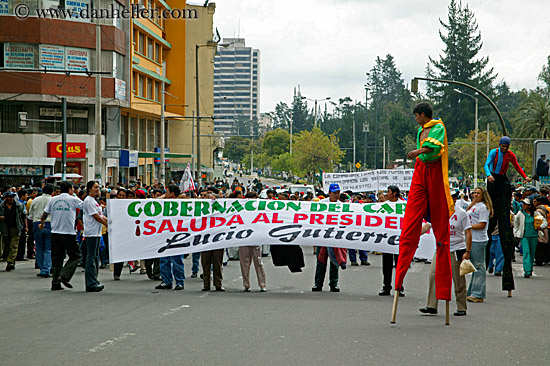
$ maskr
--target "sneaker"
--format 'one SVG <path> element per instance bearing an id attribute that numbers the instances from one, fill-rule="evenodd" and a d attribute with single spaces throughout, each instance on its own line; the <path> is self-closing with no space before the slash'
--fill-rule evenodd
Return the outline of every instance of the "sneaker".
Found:
<path id="1" fill-rule="evenodd" d="M 266 290 L 267 292 L 266 287 L 263 287 L 259 290 L 262 292 L 266 292 Z"/>
<path id="2" fill-rule="evenodd" d="M 455 316 L 465 316 L 467 315 L 466 311 L 458 311 L 452 314 Z"/>
<path id="3" fill-rule="evenodd" d="M 243 292 L 250 292 L 250 288 L 246 287 L 243 289 Z"/>
<path id="4" fill-rule="evenodd" d="M 60 285 L 62 284 L 52 284 L 51 289 L 51 291 L 57 291 L 64 290 L 62 286 Z"/>
<path id="5" fill-rule="evenodd" d="M 103 285 L 99 285 L 94 287 L 88 288 L 86 288 L 86 292 L 101 292 L 104 288 L 104 286 Z"/>
<path id="6" fill-rule="evenodd" d="M 184 289 L 184 285 L 176 285 L 174 288 L 174 290 L 182 290 Z"/>
<path id="7" fill-rule="evenodd" d="M 336 286 L 331 286 L 330 289 L 331 292 L 340 292 L 340 288 Z"/>
<path id="8" fill-rule="evenodd" d="M 363 260 L 365 261 L 361 261 L 361 265 L 364 266 L 369 266 L 371 265 L 369 261 L 367 260 Z"/>
<path id="9" fill-rule="evenodd" d="M 383 287 L 383 289 L 379 292 L 379 296 L 390 296 L 391 294 L 391 287 L 387 288 L 389 287 Z"/>
<path id="10" fill-rule="evenodd" d="M 479 298 L 474 296 L 468 296 L 467 299 L 467 301 L 472 302 L 484 302 L 484 299 L 483 298 Z"/>
<path id="11" fill-rule="evenodd" d="M 120 281 L 120 276 L 114 276 L 114 280 L 116 281 Z"/>
<path id="12" fill-rule="evenodd" d="M 11 263 L 8 263 L 5 270 L 8 272 L 14 270 L 15 270 L 15 265 Z"/>
<path id="13" fill-rule="evenodd" d="M 494 276 L 495 275 L 496 276 L 500 276 L 498 277 L 502 276 L 502 272 L 495 272 Z"/>
<path id="14" fill-rule="evenodd" d="M 191 276 L 191 278 L 196 278 L 197 276 L 197 272 L 193 272 Z"/>
<path id="15" fill-rule="evenodd" d="M 356 261 L 352 261 L 351 264 L 351 266 L 359 266 L 359 265 Z"/>
<path id="16" fill-rule="evenodd" d="M 493 273 L 494 269 L 492 268 L 488 268 L 488 273 L 491 274 Z"/>
<path id="17" fill-rule="evenodd" d="M 162 283 L 156 286 L 155 289 L 172 289 L 172 285 L 168 285 L 163 282 Z"/>
<path id="18" fill-rule="evenodd" d="M 399 292 L 399 297 L 405 297 L 404 288 L 402 288 Z"/>
<path id="19" fill-rule="evenodd" d="M 436 315 L 438 312 L 438 310 L 434 308 L 428 307 L 423 307 L 425 308 L 420 308 L 419 311 L 424 314 Z"/>
<path id="20" fill-rule="evenodd" d="M 322 290 L 322 286 L 317 286 L 316 284 L 313 288 L 312 286 L 312 292 L 321 292 Z"/>

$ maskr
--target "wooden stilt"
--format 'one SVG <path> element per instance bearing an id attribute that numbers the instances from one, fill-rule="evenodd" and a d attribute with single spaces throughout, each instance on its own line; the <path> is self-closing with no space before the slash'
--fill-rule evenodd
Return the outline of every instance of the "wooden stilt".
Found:
<path id="1" fill-rule="evenodd" d="M 394 298 L 392 311 L 391 324 L 395 324 L 396 322 L 397 309 L 399 296 L 399 292 L 396 288 Z"/>
<path id="2" fill-rule="evenodd" d="M 446 321 L 445 325 L 450 325 L 450 301 L 446 301 Z"/>
<path id="3" fill-rule="evenodd" d="M 510 290 L 508 290 L 508 297 L 511 298 L 512 296 L 512 291 Z"/>

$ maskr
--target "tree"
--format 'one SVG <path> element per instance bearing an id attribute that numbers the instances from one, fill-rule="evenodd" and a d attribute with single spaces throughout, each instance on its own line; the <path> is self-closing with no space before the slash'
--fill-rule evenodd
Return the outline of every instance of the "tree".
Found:
<path id="1" fill-rule="evenodd" d="M 293 153 L 293 165 L 296 172 L 303 174 L 307 174 L 308 172 L 315 171 L 320 168 L 327 172 L 331 172 L 334 165 L 340 162 L 344 154 L 340 149 L 338 145 L 338 139 L 333 135 L 327 135 L 321 131 L 317 126 L 310 131 L 305 130 L 296 135 Z"/>
<path id="2" fill-rule="evenodd" d="M 458 170 L 459 174 L 466 176 L 473 175 L 474 169 L 474 155 L 475 130 L 471 130 L 465 137 L 457 137 L 450 146 L 449 161 L 450 159 L 450 166 L 455 166 Z M 478 132 L 478 176 L 485 176 L 484 165 L 487 159 L 486 146 L 483 142 L 486 142 L 486 136 L 487 130 Z M 489 133 L 490 144 L 489 148 L 490 150 L 498 146 L 499 140 L 501 136 L 490 130 Z"/>
<path id="3" fill-rule="evenodd" d="M 538 77 L 538 79 L 542 84 L 543 82 L 542 93 L 548 98 L 550 98 L 550 56 L 548 56 L 547 63 L 548 64 L 544 65 L 542 70 Z"/>
<path id="4" fill-rule="evenodd" d="M 283 102 L 279 102 L 276 106 L 274 112 L 268 112 L 268 115 L 272 118 L 273 122 L 273 128 L 280 128 L 285 129 L 289 131 L 290 127 L 290 123 L 292 116 L 292 112 L 288 105 Z"/>
<path id="5" fill-rule="evenodd" d="M 303 102 L 304 96 L 303 98 L 299 89 L 297 93 L 295 89 L 291 110 L 292 114 L 291 118 L 293 126 L 292 125 L 293 133 L 296 133 L 305 130 L 310 130 L 313 125 L 313 122 L 307 108 L 307 104 Z"/>
<path id="6" fill-rule="evenodd" d="M 490 97 L 494 94 L 492 84 L 496 77 L 493 68 L 486 70 L 489 61 L 488 57 L 477 57 L 482 47 L 481 34 L 478 29 L 478 25 L 473 13 L 467 5 L 463 7 L 462 2 L 451 0 L 448 10 L 448 22 L 440 21 L 442 29 L 439 34 L 446 47 L 438 59 L 429 58 L 429 67 L 426 73 L 428 77 L 453 80 L 463 82 L 478 88 Z M 474 121 L 474 101 L 470 98 L 453 91 L 456 86 L 440 83 L 427 83 L 429 97 L 435 100 L 437 109 L 446 124 L 450 141 L 456 136 L 465 135 L 472 127 L 472 121 Z M 480 108 L 481 113 L 487 114 L 492 113 L 492 109 L 485 111 Z"/>
<path id="7" fill-rule="evenodd" d="M 280 128 L 273 130 L 266 133 L 263 139 L 262 148 L 263 153 L 270 157 L 274 158 L 289 151 L 290 145 L 290 134 L 285 130 Z"/>
<path id="8" fill-rule="evenodd" d="M 519 115 L 514 119 L 513 123 L 516 127 L 515 131 L 519 137 L 530 138 L 537 138 L 546 139 L 550 138 L 550 99 L 544 97 L 540 94 L 536 92 L 531 92 L 527 101 L 520 108 Z"/>
<path id="9" fill-rule="evenodd" d="M 246 139 L 237 135 L 226 140 L 224 149 L 223 151 L 224 157 L 234 162 L 240 162 L 243 157 L 247 152 L 250 144 L 250 139 Z"/>

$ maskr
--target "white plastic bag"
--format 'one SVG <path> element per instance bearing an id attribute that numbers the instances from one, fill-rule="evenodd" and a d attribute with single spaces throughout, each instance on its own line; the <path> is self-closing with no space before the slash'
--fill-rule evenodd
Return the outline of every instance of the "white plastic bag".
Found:
<path id="1" fill-rule="evenodd" d="M 474 266 L 469 259 L 465 259 L 464 261 L 463 259 L 460 265 L 460 275 L 463 276 L 469 273 L 476 272 L 476 270 Z"/>

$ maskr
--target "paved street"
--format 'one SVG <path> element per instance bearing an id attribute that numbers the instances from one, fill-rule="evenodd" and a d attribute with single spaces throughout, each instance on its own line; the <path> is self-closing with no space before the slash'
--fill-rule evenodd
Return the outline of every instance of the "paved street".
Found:
<path id="1" fill-rule="evenodd" d="M 550 267 L 535 267 L 536 277 L 531 279 L 517 278 L 515 295 L 511 300 L 500 289 L 500 278 L 488 276 L 488 300 L 481 304 L 469 304 L 468 316 L 460 318 L 451 317 L 451 326 L 444 326 L 444 304 L 440 303 L 440 315 L 423 317 L 417 310 L 425 305 L 429 264 L 414 263 L 405 281 L 406 297 L 401 299 L 396 326 L 390 324 L 392 298 L 377 296 L 381 286 L 381 256 L 371 255 L 372 266 L 349 267 L 340 274 L 341 293 L 320 292 L 312 293 L 314 258 L 310 247 L 305 247 L 306 267 L 302 274 L 291 274 L 287 268 L 273 267 L 271 258 L 264 258 L 269 291 L 262 294 L 254 283 L 256 274 L 252 274 L 252 293 L 243 293 L 239 261 L 230 261 L 224 272 L 225 293 L 201 292 L 202 280 L 187 278 L 184 291 L 153 290 L 156 283 L 141 275 L 124 272 L 121 281 L 114 282 L 109 269 L 101 270 L 99 278 L 106 288 L 102 293 L 84 293 L 84 275 L 79 268 L 73 282 L 75 289 L 51 293 L 49 280 L 36 277 L 33 262 L 19 263 L 15 272 L 0 271 L 0 309 L 2 316 L 0 343 L 2 365 L 81 365 L 104 364 L 177 365 L 338 365 L 351 364 L 396 365 L 458 364 L 495 365 L 548 365 L 548 335 Z M 190 258 L 186 258 L 186 274 L 190 275 Z M 521 273 L 521 265 L 516 263 L 516 274 Z"/>

